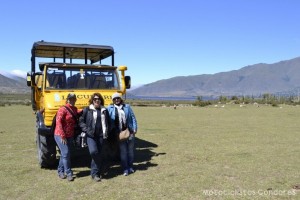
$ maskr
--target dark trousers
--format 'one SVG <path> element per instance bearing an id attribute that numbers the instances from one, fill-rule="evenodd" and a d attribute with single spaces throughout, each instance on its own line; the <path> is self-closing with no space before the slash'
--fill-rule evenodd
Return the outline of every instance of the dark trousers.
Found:
<path id="1" fill-rule="evenodd" d="M 103 138 L 98 136 L 93 137 L 93 138 L 88 136 L 87 138 L 87 142 L 89 151 L 90 154 L 92 159 L 91 164 L 91 176 L 93 177 L 97 175 L 98 176 L 100 176 L 101 166 L 101 153 L 103 142 Z"/>

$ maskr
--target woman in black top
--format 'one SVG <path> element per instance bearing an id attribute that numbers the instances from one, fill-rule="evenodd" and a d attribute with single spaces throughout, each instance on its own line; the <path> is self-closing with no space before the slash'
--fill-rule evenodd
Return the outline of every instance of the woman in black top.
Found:
<path id="1" fill-rule="evenodd" d="M 108 135 L 108 113 L 104 105 L 104 99 L 100 93 L 94 93 L 91 97 L 89 101 L 90 105 L 83 110 L 83 113 L 79 119 L 79 124 L 83 132 L 85 132 L 87 137 L 87 143 L 90 154 L 92 159 L 91 164 L 91 176 L 93 180 L 97 182 L 101 180 L 100 169 L 101 171 L 101 152 L 104 139 L 107 139 Z"/>

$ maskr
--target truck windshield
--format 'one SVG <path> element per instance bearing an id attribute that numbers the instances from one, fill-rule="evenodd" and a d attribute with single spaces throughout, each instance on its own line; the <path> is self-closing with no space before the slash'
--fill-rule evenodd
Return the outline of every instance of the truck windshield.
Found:
<path id="1" fill-rule="evenodd" d="M 73 89 L 82 89 L 86 90 L 91 89 L 89 90 L 100 89 L 119 89 L 119 82 L 117 76 L 116 71 L 112 69 L 90 68 L 89 69 L 77 68 L 68 68 L 52 67 L 47 68 L 46 81 L 45 88 L 50 90 Z"/>

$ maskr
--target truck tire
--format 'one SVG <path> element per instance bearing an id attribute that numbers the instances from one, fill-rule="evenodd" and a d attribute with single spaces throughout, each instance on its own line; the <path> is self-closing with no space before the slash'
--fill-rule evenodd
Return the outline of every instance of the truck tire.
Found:
<path id="1" fill-rule="evenodd" d="M 38 158 L 39 164 L 41 168 L 53 168 L 57 166 L 56 151 L 56 144 L 53 136 L 44 136 L 37 134 L 36 141 L 38 154 Z"/>

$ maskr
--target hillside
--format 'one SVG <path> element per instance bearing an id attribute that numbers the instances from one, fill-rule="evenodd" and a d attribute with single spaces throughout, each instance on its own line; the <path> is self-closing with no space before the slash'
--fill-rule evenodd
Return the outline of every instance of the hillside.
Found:
<path id="1" fill-rule="evenodd" d="M 18 77 L 14 78 L 16 79 L 9 78 L 1 74 L 0 75 L 0 89 L 1 93 L 7 94 L 14 93 L 22 94 L 23 93 L 30 93 L 30 89 L 26 84 L 26 79 Z"/>
<path id="2" fill-rule="evenodd" d="M 154 97 L 195 97 L 199 96 L 208 97 L 217 97 L 221 95 L 229 96 L 252 95 L 256 96 L 266 93 L 276 94 L 274 93 L 289 94 L 299 90 L 300 86 L 300 57 L 271 64 L 266 64 L 262 63 L 253 65 L 246 66 L 240 69 L 227 72 L 222 72 L 214 74 L 208 74 L 184 76 L 175 77 L 154 82 L 129 91 L 127 96 Z M 24 78 L 14 77 L 9 78 L 1 74 L 0 75 L 0 89 L 2 93 L 30 93 L 30 88 L 26 86 L 26 81 Z"/>
<path id="3" fill-rule="evenodd" d="M 287 92 L 299 87 L 300 85 L 300 57 L 272 64 L 263 64 L 263 63 L 247 66 L 240 69 L 227 72 L 223 72 L 209 75 L 209 74 L 186 76 L 181 76 L 163 80 L 161 80 L 151 83 L 130 91 L 130 95 L 141 96 L 178 97 L 215 96 L 226 95 L 230 96 L 235 95 L 258 95 L 266 93 L 272 93 Z"/>

